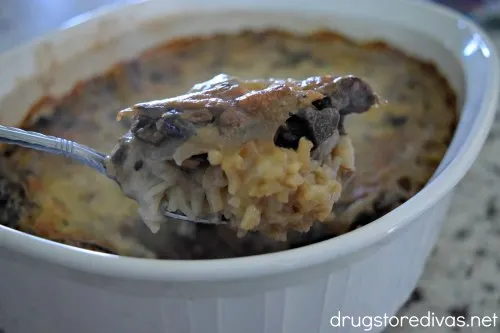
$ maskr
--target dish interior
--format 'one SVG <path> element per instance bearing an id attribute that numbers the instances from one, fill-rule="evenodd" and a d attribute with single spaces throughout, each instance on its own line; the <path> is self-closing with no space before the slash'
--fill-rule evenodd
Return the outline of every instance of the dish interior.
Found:
<path id="1" fill-rule="evenodd" d="M 175 259 L 220 258 L 251 255 L 289 249 L 328 239 L 369 223 L 400 205 L 420 190 L 432 176 L 442 159 L 456 127 L 459 102 L 455 93 L 462 90 L 461 72 L 456 70 L 458 64 L 452 60 L 439 68 L 424 59 L 428 56 L 440 59 L 448 52 L 442 47 L 427 51 L 436 41 L 421 36 L 417 39 L 423 53 L 419 60 L 402 52 L 405 42 L 398 43 L 406 31 L 385 40 L 402 45 L 400 49 L 379 41 L 358 43 L 327 31 L 299 34 L 288 24 L 290 29 L 240 29 L 233 32 L 180 37 L 140 53 L 133 49 L 119 57 L 112 57 L 114 65 L 110 66 L 109 59 L 98 61 L 100 50 L 86 57 L 76 57 L 57 66 L 52 72 L 50 88 L 35 100 L 22 127 L 76 141 L 108 153 L 116 140 L 126 132 L 131 123 L 115 121 L 117 111 L 136 103 L 183 94 L 195 84 L 222 73 L 247 79 L 286 78 L 302 79 L 317 75 L 354 75 L 364 78 L 385 102 L 378 108 L 359 116 L 347 118 L 346 127 L 352 140 L 356 156 L 356 175 L 344 189 L 340 202 L 335 209 L 337 217 L 334 224 L 317 224 L 307 233 L 292 233 L 286 242 L 273 241 L 259 234 L 249 234 L 241 238 L 224 226 L 193 225 L 183 221 L 172 221 L 153 234 L 138 218 L 136 202 L 124 197 L 119 187 L 108 179 L 85 167 L 59 157 L 15 147 L 4 147 L 0 168 L 0 195 L 2 208 L 0 223 L 35 235 L 68 244 L 121 255 Z M 62 82 L 75 82 L 64 75 L 76 63 L 77 59 L 89 65 L 95 74 L 73 85 L 71 91 L 62 87 Z M 23 84 L 2 101 L 8 105 L 21 90 L 36 84 L 32 81 Z M 192 31 L 183 23 L 174 26 L 185 35 Z M 124 40 L 117 39 L 112 46 L 118 51 L 123 46 Z M 390 25 L 382 25 L 372 33 L 390 29 Z M 361 31 L 353 28 L 348 35 L 354 36 Z M 231 21 L 224 28 L 230 30 Z M 216 21 L 216 14 L 209 19 Z"/>

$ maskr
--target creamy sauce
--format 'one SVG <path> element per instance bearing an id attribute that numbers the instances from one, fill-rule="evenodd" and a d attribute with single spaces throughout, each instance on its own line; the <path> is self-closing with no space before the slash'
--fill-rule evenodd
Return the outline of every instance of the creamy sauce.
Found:
<path id="1" fill-rule="evenodd" d="M 239 256 L 287 249 L 321 240 L 370 222 L 403 202 L 425 185 L 440 161 L 453 134 L 456 118 L 455 98 L 447 83 L 431 65 L 419 62 L 380 44 L 360 46 L 328 33 L 321 33 L 311 37 L 303 37 L 274 32 L 255 33 L 246 32 L 233 35 L 218 35 L 211 38 L 177 41 L 147 52 L 136 60 L 117 66 L 102 76 L 81 84 L 64 98 L 38 106 L 37 112 L 50 109 L 53 115 L 39 120 L 31 129 L 77 141 L 102 151 L 110 151 L 117 139 L 127 132 L 130 123 L 115 121 L 117 111 L 136 103 L 181 95 L 196 83 L 205 81 L 217 74 L 224 73 L 246 79 L 287 78 L 301 79 L 318 75 L 356 75 L 366 80 L 386 104 L 371 112 L 346 119 L 346 128 L 352 140 L 356 155 L 356 174 L 345 189 L 336 212 L 338 222 L 333 230 L 321 224 L 305 235 L 296 234 L 286 242 L 272 241 L 258 234 L 250 234 L 241 239 L 228 227 L 196 226 L 183 222 L 173 222 L 163 226 L 158 234 L 152 235 L 137 216 L 137 203 L 124 197 L 119 187 L 108 179 L 85 167 L 56 156 L 10 147 L 5 153 L 9 158 L 1 173 L 3 185 L 0 189 L 16 187 L 17 198 L 8 198 L 9 210 L 0 217 L 11 226 L 42 237 L 99 250 L 103 247 L 119 254 L 137 256 L 154 256 L 162 258 L 215 258 Z"/>

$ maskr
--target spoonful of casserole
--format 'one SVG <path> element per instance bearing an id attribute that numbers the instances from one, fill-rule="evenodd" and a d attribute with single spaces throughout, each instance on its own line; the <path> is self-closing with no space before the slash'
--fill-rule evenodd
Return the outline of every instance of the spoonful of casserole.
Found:
<path id="1" fill-rule="evenodd" d="M 106 175 L 118 183 L 125 195 L 137 201 L 139 205 L 139 213 L 152 232 L 157 232 L 162 224 L 172 218 L 201 223 L 227 223 L 242 235 L 250 231 L 258 231 L 277 240 L 285 240 L 289 229 L 305 232 L 316 222 L 333 221 L 332 207 L 341 195 L 342 187 L 354 171 L 354 151 L 344 126 L 344 117 L 352 113 L 363 113 L 378 104 L 378 98 L 366 82 L 354 76 L 338 77 L 326 76 L 309 78 L 302 81 L 288 79 L 244 80 L 222 74 L 208 81 L 197 84 L 184 95 L 135 105 L 118 113 L 118 120 L 127 117 L 132 119 L 131 128 L 116 144 L 111 153 L 107 155 L 71 141 L 0 125 L 0 141 L 67 156 L 83 163 Z"/>

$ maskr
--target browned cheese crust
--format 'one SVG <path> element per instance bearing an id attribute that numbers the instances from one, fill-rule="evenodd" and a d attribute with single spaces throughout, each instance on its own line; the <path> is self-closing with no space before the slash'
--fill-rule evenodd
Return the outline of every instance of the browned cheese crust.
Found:
<path id="1" fill-rule="evenodd" d="M 126 134 L 133 124 L 127 119 L 116 123 L 116 112 L 136 103 L 183 95 L 196 83 L 205 81 L 222 72 L 246 81 L 261 78 L 292 78 L 300 81 L 308 77 L 339 76 L 353 75 L 363 78 L 381 98 L 381 106 L 374 111 L 347 117 L 345 127 L 355 149 L 356 173 L 344 187 L 334 210 L 336 223 L 316 224 L 306 233 L 290 232 L 286 242 L 273 241 L 259 233 L 249 233 L 240 239 L 230 226 L 213 227 L 174 221 L 162 225 L 158 233 L 152 234 L 139 218 L 137 202 L 125 197 L 119 186 L 94 171 L 60 157 L 14 147 L 5 147 L 3 163 L 0 167 L 1 223 L 34 235 L 78 246 L 88 246 L 95 250 L 104 249 L 123 255 L 177 259 L 222 258 L 280 251 L 324 240 L 371 222 L 404 202 L 423 187 L 436 169 L 454 133 L 458 115 L 455 94 L 434 65 L 411 57 L 381 42 L 356 43 L 329 32 L 319 32 L 302 36 L 274 30 L 265 30 L 175 40 L 145 52 L 134 59 L 118 64 L 101 75 L 79 83 L 63 97 L 47 96 L 34 105 L 20 126 L 77 141 L 102 151 L 111 151 L 118 138 Z"/>

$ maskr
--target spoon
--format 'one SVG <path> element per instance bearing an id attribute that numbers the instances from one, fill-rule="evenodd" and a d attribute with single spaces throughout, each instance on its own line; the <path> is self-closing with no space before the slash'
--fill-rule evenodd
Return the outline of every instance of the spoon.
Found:
<path id="1" fill-rule="evenodd" d="M 116 180 L 108 174 L 105 163 L 108 156 L 91 148 L 73 141 L 53 136 L 49 136 L 36 132 L 22 130 L 18 128 L 5 126 L 0 125 L 0 143 L 4 143 L 16 145 L 44 152 L 60 155 L 88 166 L 116 182 Z M 216 219 L 208 219 L 200 218 L 192 219 L 179 212 L 173 212 L 163 209 L 163 214 L 167 217 L 175 219 L 187 221 L 195 223 L 214 224 L 223 224 L 226 222 Z"/>

